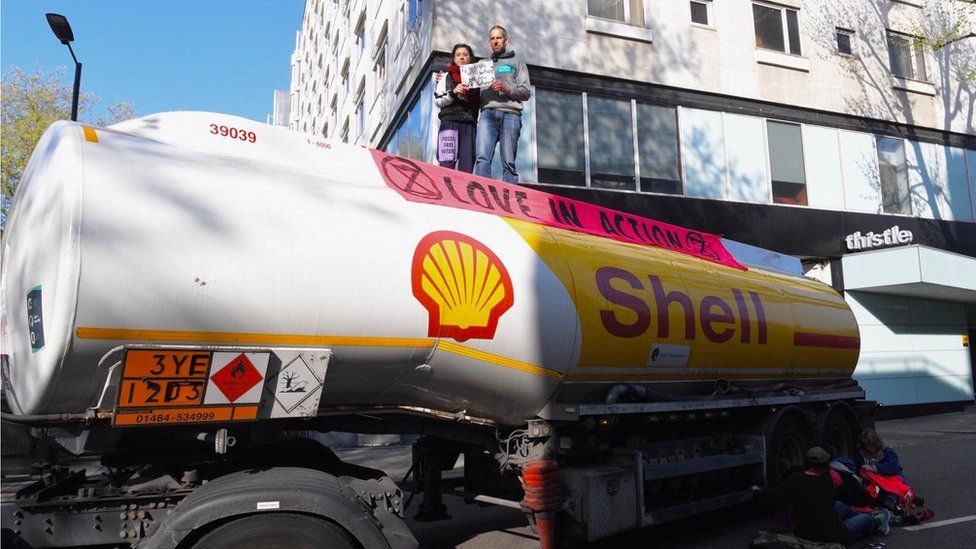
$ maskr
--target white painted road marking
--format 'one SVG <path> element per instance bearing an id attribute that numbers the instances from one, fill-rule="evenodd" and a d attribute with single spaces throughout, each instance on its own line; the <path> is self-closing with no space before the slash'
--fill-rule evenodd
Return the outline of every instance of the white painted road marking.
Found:
<path id="1" fill-rule="evenodd" d="M 976 520 L 976 515 L 972 515 L 970 516 L 962 517 L 929 523 L 920 525 L 904 527 L 903 529 L 909 531 L 915 531 L 922 530 L 944 526 L 964 522 Z"/>

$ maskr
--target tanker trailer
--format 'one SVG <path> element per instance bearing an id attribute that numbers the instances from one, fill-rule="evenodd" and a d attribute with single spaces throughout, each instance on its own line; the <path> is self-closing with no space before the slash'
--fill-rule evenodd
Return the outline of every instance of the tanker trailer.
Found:
<path id="1" fill-rule="evenodd" d="M 252 535 L 315 532 L 368 546 L 410 544 L 401 489 L 377 471 L 351 470 L 328 450 L 289 433 L 338 430 L 419 434 L 412 492 L 424 492 L 418 515 L 427 520 L 444 518 L 442 473 L 465 454 L 464 498 L 521 508 L 537 523 L 545 546 L 559 516 L 566 534 L 591 539 L 744 501 L 750 485 L 775 480 L 817 441 L 841 455 L 852 450 L 861 390 L 851 378 L 860 342 L 852 312 L 834 289 L 801 276 L 785 257 L 696 231 L 529 189 L 223 115 L 182 112 L 148 116 L 104 128 L 57 122 L 42 137 L 15 197 L 3 243 L 3 376 L 8 420 L 38 427 L 45 440 L 67 454 L 95 456 L 126 479 L 106 484 L 61 464 L 33 476 L 38 489 L 4 504 L 4 528 L 37 545 L 64 543 L 65 529 L 51 528 L 44 520 L 100 516 L 114 504 L 140 508 L 96 533 L 149 546 L 213 543 L 248 524 Z M 311 469 L 329 505 L 287 499 Z M 154 485 L 135 502 L 125 487 Z M 241 474 L 257 464 L 268 468 L 261 478 Z M 175 507 L 173 514 L 147 513 L 161 504 Z M 365 512 L 354 492 L 370 494 Z"/>

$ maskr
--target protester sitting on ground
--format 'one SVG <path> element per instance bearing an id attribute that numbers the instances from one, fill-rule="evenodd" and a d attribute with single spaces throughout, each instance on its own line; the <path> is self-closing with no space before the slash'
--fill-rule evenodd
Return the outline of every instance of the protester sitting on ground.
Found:
<path id="1" fill-rule="evenodd" d="M 860 451 L 854 456 L 854 462 L 858 471 L 866 470 L 884 476 L 890 476 L 897 475 L 905 482 L 905 475 L 897 455 L 890 447 L 886 446 L 880 435 L 872 429 L 864 429 L 859 436 Z"/>
<path id="2" fill-rule="evenodd" d="M 438 75 L 435 93 L 435 103 L 439 109 L 440 124 L 437 145 L 437 158 L 440 166 L 456 169 L 463 172 L 471 173 L 474 167 L 477 123 L 480 110 L 480 93 L 478 89 L 471 89 L 461 81 L 460 67 L 475 62 L 472 48 L 466 44 L 456 44 L 452 50 L 452 64 L 447 67 L 446 76 Z"/>
<path id="3" fill-rule="evenodd" d="M 855 511 L 843 502 L 834 502 L 834 482 L 829 472 L 830 455 L 824 450 L 816 446 L 807 452 L 805 468 L 790 475 L 775 487 L 764 490 L 754 485 L 757 499 L 768 506 L 791 504 L 793 510 L 794 536 L 807 540 L 824 543 L 839 542 L 876 532 L 886 535 L 889 530 L 890 512 L 884 509 L 870 513 Z"/>
<path id="4" fill-rule="evenodd" d="M 834 499 L 856 508 L 865 508 L 875 506 L 875 500 L 865 488 L 861 480 L 854 471 L 850 459 L 840 458 L 830 461 L 830 473 L 834 483 Z"/>

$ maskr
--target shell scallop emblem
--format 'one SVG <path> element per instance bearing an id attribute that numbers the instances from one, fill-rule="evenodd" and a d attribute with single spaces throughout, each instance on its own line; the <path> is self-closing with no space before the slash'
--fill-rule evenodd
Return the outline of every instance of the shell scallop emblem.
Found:
<path id="1" fill-rule="evenodd" d="M 429 234 L 421 240 L 415 251 L 412 264 L 412 290 L 414 295 L 427 310 L 429 315 L 428 335 L 434 337 L 450 337 L 458 341 L 493 338 L 500 318 L 514 303 L 513 285 L 509 273 L 499 258 L 481 242 L 462 234 L 448 231 L 438 231 Z"/>

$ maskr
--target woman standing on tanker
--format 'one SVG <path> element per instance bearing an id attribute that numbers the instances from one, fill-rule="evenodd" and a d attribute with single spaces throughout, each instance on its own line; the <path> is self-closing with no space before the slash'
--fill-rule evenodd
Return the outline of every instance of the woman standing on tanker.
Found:
<path id="1" fill-rule="evenodd" d="M 460 67 L 474 62 L 473 50 L 468 44 L 456 44 L 452 50 L 452 61 L 443 77 L 438 76 L 435 92 L 435 103 L 440 110 L 439 114 L 440 124 L 437 143 L 437 157 L 439 165 L 469 173 L 473 171 L 475 156 L 475 147 L 476 131 L 480 105 L 479 89 L 469 89 L 467 85 L 461 83 Z"/>

